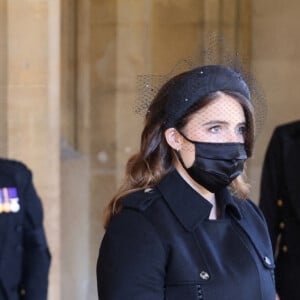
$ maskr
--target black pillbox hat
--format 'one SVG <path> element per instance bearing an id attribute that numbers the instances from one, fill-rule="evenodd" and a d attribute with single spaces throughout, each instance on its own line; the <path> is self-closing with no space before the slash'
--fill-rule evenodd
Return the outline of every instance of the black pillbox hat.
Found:
<path id="1" fill-rule="evenodd" d="M 179 120 L 186 115 L 190 108 L 199 103 L 205 96 L 218 91 L 230 91 L 237 92 L 241 94 L 250 101 L 250 92 L 248 87 L 241 74 L 226 66 L 220 65 L 209 65 L 205 66 L 199 67 L 176 76 L 167 83 L 165 94 L 168 98 L 166 106 L 164 110 L 166 115 L 165 128 L 175 127 Z"/>

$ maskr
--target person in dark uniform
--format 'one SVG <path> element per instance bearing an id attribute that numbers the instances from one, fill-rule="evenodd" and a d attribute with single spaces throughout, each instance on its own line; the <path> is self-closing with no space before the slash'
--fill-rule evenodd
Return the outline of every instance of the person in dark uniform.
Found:
<path id="1" fill-rule="evenodd" d="M 50 255 L 43 226 L 43 218 L 42 205 L 33 185 L 31 171 L 22 163 L 10 160 L 0 159 L 0 300 L 47 300 L 48 275 L 50 263 Z"/>
<path id="2" fill-rule="evenodd" d="M 117 194 L 108 205 L 105 226 L 106 232 L 100 246 L 97 268 L 98 295 L 101 300 L 236 300 L 275 300 L 274 266 L 272 249 L 265 220 L 259 208 L 247 198 L 249 187 L 244 178 L 244 162 L 252 154 L 254 132 L 253 113 L 249 89 L 241 74 L 228 67 L 220 65 L 209 65 L 196 68 L 173 77 L 161 88 L 147 110 L 140 151 L 128 161 L 125 182 Z"/>
<path id="3" fill-rule="evenodd" d="M 274 130 L 267 149 L 263 166 L 261 180 L 260 201 L 259 205 L 263 212 L 267 221 L 274 251 L 276 255 L 276 287 L 281 300 L 300 300 L 300 294 L 299 284 L 300 264 L 300 196 L 299 181 L 300 159 L 299 155 L 300 147 L 300 121 L 295 121 L 277 126 Z"/>

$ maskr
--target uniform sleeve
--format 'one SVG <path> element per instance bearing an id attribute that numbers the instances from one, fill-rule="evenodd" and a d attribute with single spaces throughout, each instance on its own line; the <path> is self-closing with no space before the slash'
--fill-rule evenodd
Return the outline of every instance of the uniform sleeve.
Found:
<path id="1" fill-rule="evenodd" d="M 24 252 L 22 280 L 22 284 L 25 291 L 24 295 L 22 296 L 22 300 L 47 300 L 48 275 L 50 264 L 50 255 L 49 251 L 43 226 L 43 215 L 42 204 L 34 188 L 31 173 L 29 170 L 24 189 L 24 190 L 22 195 L 25 209 L 24 222 Z"/>
<path id="2" fill-rule="evenodd" d="M 265 158 L 262 171 L 260 191 L 260 196 L 259 205 L 266 219 L 266 220 L 270 234 L 273 249 L 275 250 L 278 234 L 279 233 L 278 228 L 279 216 L 277 202 L 280 196 L 280 186 L 282 182 L 281 174 L 283 174 L 282 166 L 281 161 L 282 163 L 281 145 L 278 133 L 278 130 L 275 130 L 272 136 L 266 152 Z"/>
<path id="3" fill-rule="evenodd" d="M 143 215 L 136 211 L 128 209 L 123 209 L 119 215 L 117 215 L 110 225 L 105 235 L 100 248 L 97 269 L 97 278 L 99 299 L 104 300 L 164 300 L 164 283 L 166 259 L 165 255 L 166 251 L 163 245 L 151 224 L 147 221 Z"/>

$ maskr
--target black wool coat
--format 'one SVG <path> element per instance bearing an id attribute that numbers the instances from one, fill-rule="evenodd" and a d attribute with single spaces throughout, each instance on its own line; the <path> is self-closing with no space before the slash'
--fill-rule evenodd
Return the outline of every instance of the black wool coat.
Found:
<path id="1" fill-rule="evenodd" d="M 281 300 L 300 300 L 299 280 L 300 268 L 300 179 L 299 175 L 300 165 L 300 121 L 293 122 L 281 125 L 275 128 L 268 146 L 265 157 L 262 173 L 261 182 L 260 207 L 264 214 L 268 225 L 274 251 L 276 255 L 276 286 Z"/>
<path id="2" fill-rule="evenodd" d="M 42 205 L 33 185 L 31 172 L 26 166 L 21 163 L 15 161 L 0 159 L 0 300 L 47 300 L 48 273 L 50 264 L 50 255 L 47 244 L 43 224 L 43 216 Z"/>
<path id="3" fill-rule="evenodd" d="M 208 220 L 212 206 L 186 183 L 175 169 L 166 176 L 155 188 L 133 193 L 124 198 L 122 211 L 114 217 L 103 239 L 100 249 L 97 268 L 98 292 L 100 300 L 203 300 L 275 300 L 275 291 L 273 271 L 274 266 L 271 245 L 264 219 L 258 208 L 249 200 L 241 201 L 231 196 L 226 188 L 216 196 L 221 208 L 221 217 L 217 220 Z"/>

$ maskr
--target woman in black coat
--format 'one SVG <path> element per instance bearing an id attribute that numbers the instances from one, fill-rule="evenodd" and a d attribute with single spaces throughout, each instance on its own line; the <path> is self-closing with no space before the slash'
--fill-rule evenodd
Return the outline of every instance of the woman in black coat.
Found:
<path id="1" fill-rule="evenodd" d="M 100 300 L 217 300 L 275 300 L 275 292 L 273 271 L 274 267 L 271 244 L 269 238 L 265 221 L 260 211 L 250 200 L 246 200 L 248 189 L 243 177 L 244 162 L 252 153 L 254 129 L 252 107 L 248 86 L 239 73 L 227 67 L 219 65 L 211 65 L 197 68 L 174 77 L 163 86 L 148 108 L 141 143 L 140 151 L 129 160 L 124 185 L 108 206 L 105 226 L 107 230 L 101 245 L 97 268 L 98 292 Z"/>
<path id="2" fill-rule="evenodd" d="M 299 155 L 300 147 L 300 121 L 295 121 L 290 123 L 278 126 L 274 131 L 268 146 L 263 167 L 261 183 L 260 206 L 266 218 L 269 228 L 273 248 L 276 253 L 276 287 L 281 300 L 300 300 L 300 294 L 299 284 L 300 264 L 300 196 L 299 181 L 300 159 Z"/>

